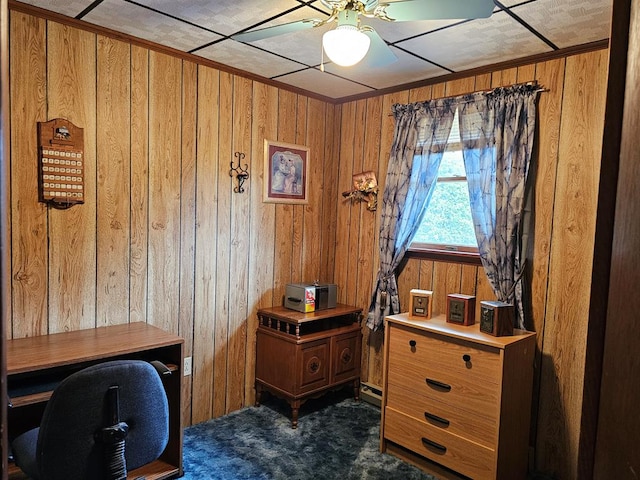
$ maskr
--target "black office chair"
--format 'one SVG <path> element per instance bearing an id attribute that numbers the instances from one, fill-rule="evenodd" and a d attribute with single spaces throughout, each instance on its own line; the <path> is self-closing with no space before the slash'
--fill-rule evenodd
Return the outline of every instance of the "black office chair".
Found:
<path id="1" fill-rule="evenodd" d="M 109 361 L 88 367 L 69 376 L 57 386 L 45 408 L 40 426 L 21 435 L 11 443 L 16 464 L 30 477 L 36 480 L 71 480 L 126 479 L 127 470 L 132 470 L 158 459 L 168 443 L 168 401 L 158 372 L 150 363 L 134 360 Z"/>

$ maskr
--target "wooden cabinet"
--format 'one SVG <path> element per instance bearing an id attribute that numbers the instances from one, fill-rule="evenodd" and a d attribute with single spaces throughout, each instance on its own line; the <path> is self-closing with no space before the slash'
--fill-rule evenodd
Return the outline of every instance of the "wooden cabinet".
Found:
<path id="1" fill-rule="evenodd" d="M 361 353 L 361 338 L 360 319 L 361 309 L 339 304 L 334 308 L 308 313 L 299 312 L 281 307 L 266 308 L 258 311 L 259 323 L 257 334 L 256 359 L 256 404 L 260 405 L 261 395 L 264 390 L 288 401 L 292 410 L 292 427 L 297 428 L 299 408 L 304 401 L 329 389 L 349 383 L 353 384 L 355 398 L 359 399 L 359 388 Z"/>
<path id="2" fill-rule="evenodd" d="M 169 442 L 159 460 L 128 473 L 128 479 L 143 478 L 150 480 L 174 478 L 182 475 L 182 442 L 181 397 L 183 353 L 183 339 L 145 323 L 132 323 L 63 333 L 10 340 L 6 341 L 7 387 L 10 405 L 8 412 L 8 429 L 10 438 L 31 428 L 38 426 L 47 401 L 56 385 L 69 375 L 85 367 L 106 361 L 124 359 L 136 359 L 148 361 L 159 360 L 173 372 L 162 377 L 169 404 Z M 25 478 L 17 467 L 10 465 L 8 478 Z"/>
<path id="3" fill-rule="evenodd" d="M 528 444 L 535 346 L 535 333 L 516 331 L 513 336 L 495 337 L 480 332 L 478 324 L 467 327 L 446 323 L 444 315 L 421 321 L 410 320 L 407 314 L 387 316 L 385 326 L 385 349 L 381 439 L 381 450 L 395 453 L 419 464 L 425 459 L 477 480 L 492 479 L 525 480 L 527 472 Z"/>

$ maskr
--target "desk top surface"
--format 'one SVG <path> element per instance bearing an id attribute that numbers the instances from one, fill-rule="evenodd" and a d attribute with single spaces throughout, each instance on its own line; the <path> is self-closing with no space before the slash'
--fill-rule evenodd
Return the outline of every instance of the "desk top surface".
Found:
<path id="1" fill-rule="evenodd" d="M 123 355 L 161 347 L 183 344 L 184 340 L 180 337 L 148 324 L 141 322 L 117 325 L 39 336 L 6 340 L 6 362 L 8 375 L 72 364 L 118 355 Z"/>

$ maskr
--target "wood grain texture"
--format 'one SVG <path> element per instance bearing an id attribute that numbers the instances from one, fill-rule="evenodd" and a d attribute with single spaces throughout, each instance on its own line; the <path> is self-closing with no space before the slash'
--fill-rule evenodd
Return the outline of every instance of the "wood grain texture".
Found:
<path id="1" fill-rule="evenodd" d="M 180 275 L 179 266 L 180 244 L 180 193 L 181 173 L 180 168 L 181 146 L 181 62 L 167 55 L 151 52 L 149 60 L 149 198 L 148 239 L 149 243 L 148 272 L 149 317 L 148 322 L 168 332 L 177 333 L 179 316 L 179 283 Z"/>
<path id="2" fill-rule="evenodd" d="M 547 393 L 540 398 L 539 417 L 551 418 L 538 428 L 539 465 L 553 466 L 553 472 L 563 478 L 575 478 L 577 474 L 578 445 L 583 384 L 583 376 L 574 374 L 584 370 L 587 325 L 597 198 L 603 123 L 601 119 L 595 126 L 594 118 L 603 119 L 606 83 L 606 52 L 595 52 L 566 59 L 565 85 L 572 86 L 564 89 L 559 147 L 559 159 L 549 275 L 549 289 L 545 324 L 541 381 Z"/>
<path id="3" fill-rule="evenodd" d="M 183 352 L 184 357 L 192 357 L 193 345 L 195 282 L 195 240 L 197 194 L 196 190 L 197 180 L 196 176 L 197 164 L 197 95 L 198 89 L 197 78 L 198 68 L 196 64 L 191 62 L 184 62 L 182 74 L 182 124 L 181 161 L 180 260 L 180 296 L 178 333 L 184 339 Z M 191 424 L 191 411 L 192 375 L 184 378 L 182 385 L 182 418 L 184 424 Z"/>
<path id="4" fill-rule="evenodd" d="M 13 158 L 29 159 L 33 161 L 10 161 L 11 221 L 11 259 L 12 293 L 11 304 L 13 317 L 17 319 L 31 319 L 9 322 L 5 326 L 7 339 L 46 334 L 48 330 L 48 280 L 47 276 L 48 254 L 47 238 L 48 232 L 48 218 L 46 205 L 38 202 L 37 189 L 37 143 L 36 122 L 46 120 L 46 21 L 18 13 L 12 13 L 10 17 L 11 42 L 26 47 L 10 50 L 10 99 L 12 108 L 10 152 Z"/>
<path id="5" fill-rule="evenodd" d="M 275 256 L 277 260 L 274 266 L 274 305 L 282 305 L 287 282 L 292 284 L 292 241 L 294 217 L 293 205 L 288 204 L 275 204 Z M 269 138 L 268 140 L 295 144 L 296 135 L 297 97 L 294 93 L 279 91 L 279 113 L 277 119 L 277 138 Z"/>
<path id="6" fill-rule="evenodd" d="M 249 239 L 247 232 L 247 220 L 250 215 L 250 197 L 247 191 L 243 193 L 234 193 L 232 183 L 230 183 L 231 208 L 233 214 L 231 220 L 230 265 L 230 277 L 228 297 L 229 301 L 229 318 L 227 374 L 225 413 L 240 409 L 244 405 L 246 348 L 247 336 L 247 316 L 248 312 L 247 299 L 248 295 Z M 252 81 L 235 76 L 233 88 L 233 152 L 250 152 L 251 146 Z M 250 183 L 246 188 L 250 188 Z"/>
<path id="7" fill-rule="evenodd" d="M 124 199 L 130 199 L 130 129 L 122 127 L 130 125 L 131 114 L 130 107 L 131 88 L 130 83 L 130 45 L 104 37 L 97 37 L 97 114 L 96 127 L 102 134 L 97 137 L 96 151 L 97 181 L 96 193 L 97 223 L 96 237 L 97 249 L 96 326 L 105 326 L 129 322 L 129 316 L 122 313 L 130 311 L 129 305 L 130 203 Z"/>
<path id="8" fill-rule="evenodd" d="M 47 32 L 47 97 L 49 118 L 65 118 L 84 129 L 84 143 L 85 203 L 65 210 L 49 209 L 49 233 L 50 242 L 48 270 L 49 276 L 49 333 L 68 331 L 95 327 L 96 321 L 96 152 L 96 39 L 95 35 L 48 21 Z"/>
<path id="9" fill-rule="evenodd" d="M 264 170 L 264 139 L 277 137 L 277 124 L 272 120 L 277 117 L 278 107 L 278 90 L 254 81 L 253 88 L 253 100 L 252 145 L 249 182 L 251 183 L 250 194 L 251 213 L 250 220 L 250 258 L 248 274 L 248 305 L 250 309 L 247 319 L 247 334 L 245 390 L 245 404 L 255 404 L 256 331 L 258 327 L 257 309 L 273 306 L 273 284 L 275 221 L 275 205 L 262 202 L 263 191 L 262 183 L 266 177 Z"/>
<path id="10" fill-rule="evenodd" d="M 130 318 L 132 322 L 147 321 L 148 297 L 147 289 L 148 275 L 147 265 L 148 255 L 149 153 L 149 51 L 132 45 L 131 52 L 131 135 L 130 172 L 131 176 L 130 195 L 130 289 L 129 293 L 130 311 Z"/>
<path id="11" fill-rule="evenodd" d="M 617 112 L 622 118 L 622 131 L 619 148 L 619 170 L 611 264 L 611 278 L 604 344 L 604 355 L 594 471 L 593 478 L 598 479 L 612 478 L 629 479 L 636 477 L 639 468 L 638 445 L 640 431 L 637 410 L 640 393 L 639 382 L 630 379 L 636 379 L 640 366 L 637 355 L 633 354 L 640 338 L 636 314 L 631 314 L 639 305 L 639 299 L 635 292 L 639 279 L 640 265 L 638 253 L 640 234 L 637 209 L 640 199 L 637 181 L 640 170 L 637 148 L 640 128 L 640 42 L 640 1 L 614 2 L 614 18 L 629 19 L 628 50 L 622 42 L 612 41 L 612 56 L 617 62 L 626 60 L 626 82 L 623 112 Z M 604 141 L 615 141 L 611 138 Z"/>
<path id="12" fill-rule="evenodd" d="M 196 243 L 195 270 L 194 325 L 193 329 L 192 412 L 192 423 L 198 423 L 213 417 L 213 398 L 216 313 L 216 277 L 217 267 L 218 233 L 216 206 L 218 170 L 218 160 L 217 143 L 219 127 L 219 111 L 210 107 L 219 104 L 220 75 L 218 71 L 207 67 L 198 66 L 197 138 L 196 201 L 197 202 L 195 239 Z"/>

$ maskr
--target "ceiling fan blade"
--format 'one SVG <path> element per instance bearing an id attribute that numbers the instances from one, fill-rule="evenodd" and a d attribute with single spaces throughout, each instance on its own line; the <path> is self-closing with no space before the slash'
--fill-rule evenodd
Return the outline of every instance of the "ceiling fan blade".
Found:
<path id="1" fill-rule="evenodd" d="M 251 42 L 306 29 L 311 28 L 321 23 L 321 21 L 316 19 L 306 19 L 264 28 L 237 34 L 231 36 L 232 39 L 241 42 Z"/>
<path id="2" fill-rule="evenodd" d="M 369 50 L 363 60 L 358 65 L 363 68 L 372 68 L 385 66 L 397 61 L 397 57 L 385 42 L 375 30 L 372 29 L 364 32 L 371 39 Z"/>
<path id="3" fill-rule="evenodd" d="M 383 7 L 388 17 L 397 21 L 433 20 L 438 19 L 463 19 L 486 18 L 491 16 L 494 8 L 494 4 L 493 0 L 402 0 L 395 2 L 390 2 Z"/>

